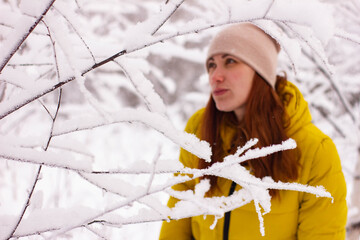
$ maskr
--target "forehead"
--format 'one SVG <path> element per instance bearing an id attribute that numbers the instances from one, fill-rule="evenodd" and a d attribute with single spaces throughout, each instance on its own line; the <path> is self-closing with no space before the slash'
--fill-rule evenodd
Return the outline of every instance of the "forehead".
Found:
<path id="1" fill-rule="evenodd" d="M 232 55 L 225 53 L 219 53 L 221 54 L 216 54 L 212 56 L 209 58 L 208 57 L 208 61 L 211 60 L 213 60 L 217 58 L 226 58 L 228 56 L 232 56 Z"/>
<path id="2" fill-rule="evenodd" d="M 239 59 L 234 56 L 230 54 L 224 53 L 219 53 L 221 54 L 216 54 L 212 56 L 207 59 L 206 63 L 213 61 L 215 61 L 217 59 L 224 59 L 230 56 L 231 57 L 232 57 L 237 59 Z"/>

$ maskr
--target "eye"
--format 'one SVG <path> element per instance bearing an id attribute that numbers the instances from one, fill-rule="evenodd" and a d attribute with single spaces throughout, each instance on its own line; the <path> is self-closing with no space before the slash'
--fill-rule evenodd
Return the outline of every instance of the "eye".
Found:
<path id="1" fill-rule="evenodd" d="M 237 62 L 234 58 L 228 57 L 227 59 L 226 57 L 225 64 L 230 64 L 237 63 Z"/>
<path id="2" fill-rule="evenodd" d="M 207 66 L 207 70 L 210 71 L 212 69 L 216 68 L 216 64 L 215 63 L 210 61 L 211 62 L 208 62 Z"/>

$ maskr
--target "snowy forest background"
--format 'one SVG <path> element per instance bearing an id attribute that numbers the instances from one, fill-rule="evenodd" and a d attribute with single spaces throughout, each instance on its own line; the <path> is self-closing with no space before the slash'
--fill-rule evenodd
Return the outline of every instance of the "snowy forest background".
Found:
<path id="1" fill-rule="evenodd" d="M 171 185 L 188 179 L 184 177 L 175 178 L 172 173 L 181 172 L 201 176 L 207 172 L 183 169 L 177 159 L 180 146 L 205 159 L 211 155 L 207 144 L 182 131 L 189 116 L 206 103 L 209 93 L 204 65 L 207 44 L 219 27 L 233 22 L 252 21 L 268 30 L 281 44 L 279 71 L 287 72 L 289 79 L 299 87 L 309 104 L 315 124 L 333 138 L 340 155 L 348 189 L 349 218 L 348 223 L 348 239 L 359 239 L 360 215 L 360 0 L 327 1 L 277 0 L 201 1 L 189 0 L 104 0 L 0 0 L 0 239 L 157 239 L 162 220 L 201 214 L 213 214 L 220 217 L 228 209 L 221 203 L 204 199 L 203 194 L 208 186 L 203 182 L 194 194 L 179 194 L 170 190 Z M 234 208 L 252 200 L 266 212 L 269 206 L 265 189 L 280 187 L 274 183 L 251 179 L 261 187 L 265 196 L 257 196 L 227 207 Z M 235 179 L 226 169 L 250 156 L 239 151 L 237 155 L 209 172 Z M 170 212 L 165 206 L 170 193 L 184 201 L 177 211 Z M 288 189 L 313 192 L 321 196 L 327 196 L 321 189 L 283 184 Z M 280 146 L 270 147 L 257 155 L 294 147 L 290 141 Z M 244 172 L 237 181 L 250 177 Z M 244 150 L 251 148 L 251 143 Z"/>

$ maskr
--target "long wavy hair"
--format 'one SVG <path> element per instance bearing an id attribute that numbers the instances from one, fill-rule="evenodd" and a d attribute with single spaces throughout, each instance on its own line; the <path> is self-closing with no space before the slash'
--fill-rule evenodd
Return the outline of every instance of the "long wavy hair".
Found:
<path id="1" fill-rule="evenodd" d="M 255 147 L 264 147 L 280 143 L 289 138 L 286 134 L 286 129 L 290 124 L 290 119 L 285 110 L 284 105 L 292 98 L 291 94 L 287 94 L 280 96 L 276 93 L 283 89 L 287 82 L 286 76 L 277 76 L 275 90 L 259 75 L 255 73 L 253 84 L 246 104 L 244 118 L 239 122 L 233 112 L 223 112 L 218 110 L 211 95 L 206 107 L 201 132 L 202 139 L 208 141 L 212 148 L 213 155 L 210 164 L 200 159 L 198 168 L 202 169 L 206 168 L 217 162 L 221 162 L 226 154 L 223 152 L 222 141 L 220 134 L 220 128 L 225 121 L 235 124 L 237 131 L 236 139 L 234 139 L 235 144 L 230 152 L 234 153 L 237 146 L 242 145 L 252 138 L 257 138 L 259 141 Z M 299 174 L 298 150 L 287 150 L 274 153 L 268 156 L 246 161 L 243 165 L 248 165 L 256 177 L 261 178 L 266 176 L 270 176 L 276 181 L 293 181 L 297 179 Z M 217 181 L 217 177 L 212 175 L 203 177 L 210 179 L 211 188 L 209 192 L 216 188 Z M 270 190 L 270 194 L 274 196 L 278 195 L 278 191 L 274 190 Z"/>

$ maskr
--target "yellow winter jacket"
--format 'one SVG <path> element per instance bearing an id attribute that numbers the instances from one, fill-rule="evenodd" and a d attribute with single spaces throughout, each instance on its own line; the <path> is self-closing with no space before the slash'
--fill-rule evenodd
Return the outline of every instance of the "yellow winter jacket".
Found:
<path id="1" fill-rule="evenodd" d="M 284 240 L 323 240 L 344 240 L 347 215 L 346 192 L 346 187 L 337 150 L 331 139 L 311 123 L 311 116 L 306 102 L 300 92 L 292 83 L 288 82 L 287 86 L 279 94 L 291 93 L 293 96 L 286 108 L 291 120 L 290 126 L 287 131 L 288 136 L 295 140 L 300 151 L 300 162 L 301 166 L 299 183 L 314 186 L 323 185 L 327 191 L 331 193 L 334 199 L 333 204 L 329 198 L 318 198 L 312 194 L 293 191 L 280 191 L 280 198 L 272 198 L 271 203 L 271 212 L 264 215 L 265 236 L 261 237 L 258 217 L 253 202 L 232 211 L 230 220 L 229 235 L 230 240 L 244 239 L 246 240 L 261 239 Z M 210 227 L 214 220 L 213 216 L 197 216 L 191 218 L 181 219 L 163 223 L 160 234 L 160 239 L 183 240 L 190 240 L 192 237 L 197 240 L 219 240 L 223 239 L 224 218 L 220 219 L 212 231 Z M 205 109 L 201 109 L 190 118 L 185 131 L 196 134 L 200 139 L 200 123 Z M 185 167 L 198 168 L 198 158 L 182 149 L 180 153 L 180 160 Z M 228 126 L 222 126 L 221 133 L 224 144 L 224 151 L 230 148 L 230 142 L 236 131 Z M 227 196 L 229 192 L 231 181 L 226 179 L 219 179 L 218 184 L 220 189 L 214 194 Z M 198 180 L 195 180 L 174 186 L 174 190 L 184 190 L 193 189 Z M 178 200 L 170 197 L 168 206 L 173 207 Z M 237 185 L 236 190 L 242 188 Z"/>

